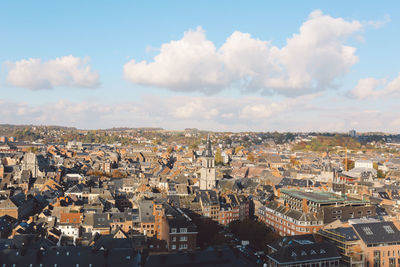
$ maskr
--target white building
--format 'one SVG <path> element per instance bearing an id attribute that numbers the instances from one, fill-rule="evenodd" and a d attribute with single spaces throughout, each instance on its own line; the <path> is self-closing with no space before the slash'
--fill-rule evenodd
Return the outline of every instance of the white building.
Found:
<path id="1" fill-rule="evenodd" d="M 206 151 L 205 149 L 202 159 L 202 167 L 200 171 L 200 190 L 210 190 L 215 188 L 216 186 L 216 173 L 214 156 L 213 156 L 211 148 L 211 143 L 209 139 L 207 141 Z"/>
<path id="2" fill-rule="evenodd" d="M 373 162 L 369 160 L 356 160 L 355 163 L 355 168 L 373 168 Z"/>

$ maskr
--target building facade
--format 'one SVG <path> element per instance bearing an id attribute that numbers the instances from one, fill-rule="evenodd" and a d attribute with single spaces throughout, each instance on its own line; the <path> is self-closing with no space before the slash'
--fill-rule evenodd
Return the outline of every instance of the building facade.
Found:
<path id="1" fill-rule="evenodd" d="M 307 213 L 291 209 L 275 201 L 271 201 L 258 209 L 258 216 L 259 220 L 263 222 L 272 228 L 278 233 L 282 236 L 288 236 L 305 234 L 314 233 L 324 226 L 323 221 L 321 214 L 311 213 Z"/>
<path id="2" fill-rule="evenodd" d="M 211 190 L 216 188 L 216 176 L 215 161 L 214 157 L 212 153 L 211 144 L 210 140 L 208 138 L 207 142 L 207 146 L 202 158 L 202 167 L 200 171 L 200 190 Z"/>

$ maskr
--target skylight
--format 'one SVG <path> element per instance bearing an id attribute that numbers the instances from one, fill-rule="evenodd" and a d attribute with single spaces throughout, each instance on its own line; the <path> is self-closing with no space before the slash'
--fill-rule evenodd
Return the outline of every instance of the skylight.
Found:
<path id="1" fill-rule="evenodd" d="M 315 243 L 310 240 L 296 240 L 298 239 L 294 240 L 296 242 L 301 245 L 311 244 Z"/>
<path id="2" fill-rule="evenodd" d="M 389 225 L 384 225 L 383 227 L 388 234 L 394 234 L 395 233 L 391 226 Z"/>
<path id="3" fill-rule="evenodd" d="M 362 227 L 362 229 L 365 233 L 367 235 L 373 235 L 373 233 L 369 227 Z"/>

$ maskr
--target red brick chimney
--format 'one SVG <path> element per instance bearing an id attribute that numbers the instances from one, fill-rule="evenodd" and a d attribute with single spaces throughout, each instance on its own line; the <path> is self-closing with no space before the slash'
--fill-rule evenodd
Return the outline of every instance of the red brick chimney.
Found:
<path id="1" fill-rule="evenodd" d="M 309 211 L 308 204 L 307 203 L 307 199 L 303 198 L 303 200 L 302 207 L 304 212 L 308 213 Z"/>

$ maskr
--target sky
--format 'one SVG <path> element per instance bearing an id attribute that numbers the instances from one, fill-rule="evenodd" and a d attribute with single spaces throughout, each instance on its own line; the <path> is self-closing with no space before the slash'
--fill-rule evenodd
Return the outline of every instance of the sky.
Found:
<path id="1" fill-rule="evenodd" d="M 400 2 L 396 1 L 188 1 L 40 1 L 0 1 L 0 123 L 69 126 L 85 129 L 120 127 L 160 127 L 173 130 L 189 128 L 218 131 L 320 131 L 345 132 L 354 129 L 360 132 L 373 131 L 400 133 L 400 52 Z"/>

